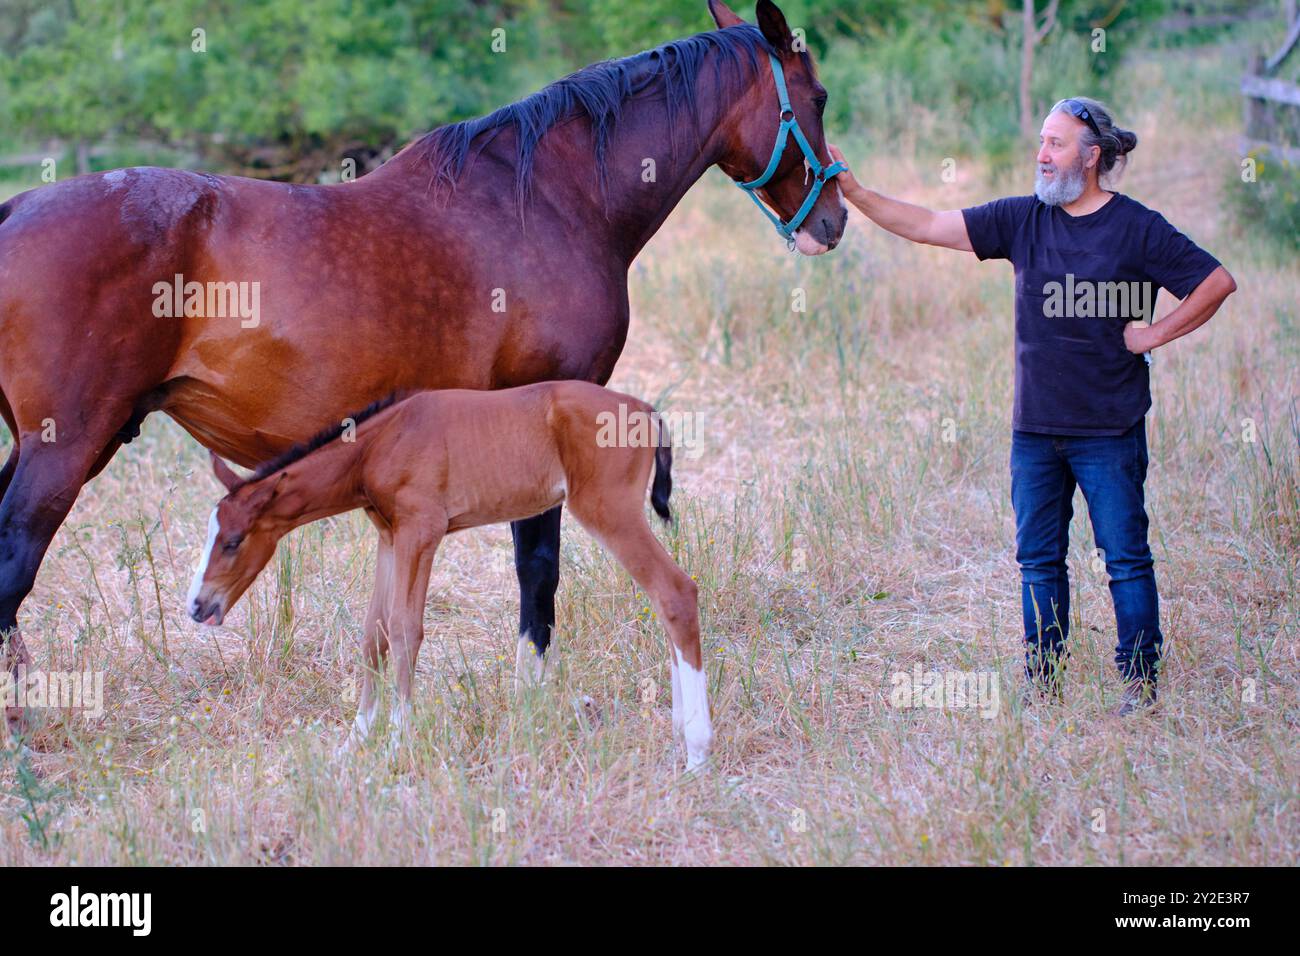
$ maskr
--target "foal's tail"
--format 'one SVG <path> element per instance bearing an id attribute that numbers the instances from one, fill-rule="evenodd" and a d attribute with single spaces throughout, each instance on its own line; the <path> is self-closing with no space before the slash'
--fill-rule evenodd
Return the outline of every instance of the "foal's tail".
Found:
<path id="1" fill-rule="evenodd" d="M 672 479 L 671 475 L 672 459 L 671 437 L 665 424 L 660 418 L 658 425 L 657 445 L 655 451 L 655 469 L 651 491 L 651 504 L 655 511 L 665 523 L 670 522 L 672 517 L 668 502 L 672 489 Z"/>

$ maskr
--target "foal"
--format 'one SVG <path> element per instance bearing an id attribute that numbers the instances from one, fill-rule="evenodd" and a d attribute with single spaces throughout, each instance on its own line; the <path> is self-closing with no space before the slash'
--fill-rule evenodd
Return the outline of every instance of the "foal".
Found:
<path id="1" fill-rule="evenodd" d="M 363 687 L 349 747 L 366 740 L 379 709 L 374 678 L 392 648 L 399 704 L 392 725 L 396 737 L 408 727 L 413 671 L 423 635 L 423 615 L 433 556 L 444 535 L 467 528 L 532 517 L 565 502 L 578 522 L 609 550 L 648 595 L 672 642 L 672 703 L 674 732 L 685 738 L 688 772 L 705 762 L 712 736 L 700 647 L 696 585 L 673 561 L 652 533 L 644 512 L 645 491 L 654 467 L 651 504 L 665 522 L 670 519 L 671 449 L 650 404 L 585 382 L 564 381 L 494 391 L 440 390 L 382 400 L 241 479 L 213 453 L 213 470 L 228 492 L 209 517 L 207 543 L 187 599 L 189 615 L 201 623 L 218 624 L 271 558 L 279 539 L 296 526 L 361 507 L 379 532 L 376 583 L 362 637 Z M 541 681 L 545 661 L 526 637 L 519 638 L 515 678 L 521 683 Z M 645 423 L 640 429 L 625 429 L 621 446 L 611 422 Z"/>

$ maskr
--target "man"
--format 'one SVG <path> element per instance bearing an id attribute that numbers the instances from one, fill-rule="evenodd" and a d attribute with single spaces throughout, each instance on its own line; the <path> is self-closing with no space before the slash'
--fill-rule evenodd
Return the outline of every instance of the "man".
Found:
<path id="1" fill-rule="evenodd" d="M 1127 714 L 1155 703 L 1162 642 L 1143 488 L 1147 467 L 1145 415 L 1151 404 L 1147 354 L 1205 324 L 1237 286 L 1227 270 L 1157 213 L 1101 184 L 1138 141 L 1134 133 L 1115 127 L 1107 108 L 1092 99 L 1078 97 L 1058 101 L 1042 124 L 1034 195 L 1006 198 L 962 210 L 933 211 L 883 196 L 861 185 L 849 169 L 838 176 L 844 197 L 879 226 L 913 241 L 974 252 L 979 259 L 1009 259 L 1015 268 L 1015 392 L 1010 466 L 1022 589 L 1028 699 L 1060 696 L 1059 680 L 1069 626 L 1068 535 L 1075 485 L 1083 490 L 1098 547 L 1104 554 L 1119 633 L 1115 661 L 1126 686 L 1116 714 Z M 1163 287 L 1182 302 L 1161 321 L 1150 324 L 1156 289 Z M 838 148 L 830 146 L 833 158 L 844 160 Z"/>

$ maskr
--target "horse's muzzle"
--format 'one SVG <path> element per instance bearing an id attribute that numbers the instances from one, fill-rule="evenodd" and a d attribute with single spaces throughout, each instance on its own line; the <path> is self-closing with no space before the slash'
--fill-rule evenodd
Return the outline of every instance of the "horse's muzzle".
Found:
<path id="1" fill-rule="evenodd" d="M 219 626 L 223 619 L 223 611 L 219 601 L 202 602 L 200 598 L 195 598 L 191 603 L 189 611 L 191 618 L 201 624 Z"/>
<path id="2" fill-rule="evenodd" d="M 828 215 L 818 215 L 813 231 L 815 238 L 830 250 L 836 248 L 842 238 L 848 218 L 848 208 L 841 204 L 837 212 L 833 211 Z"/>

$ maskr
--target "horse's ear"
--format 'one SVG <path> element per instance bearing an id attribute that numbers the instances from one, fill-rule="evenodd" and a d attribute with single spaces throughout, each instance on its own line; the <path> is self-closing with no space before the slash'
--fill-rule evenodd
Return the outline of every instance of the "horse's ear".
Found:
<path id="1" fill-rule="evenodd" d="M 793 48 L 793 36 L 783 13 L 771 0 L 758 0 L 756 11 L 757 22 L 762 34 L 779 53 L 790 53 Z"/>
<path id="2" fill-rule="evenodd" d="M 244 481 L 214 452 L 210 451 L 210 458 L 214 474 L 228 492 L 232 492 Z"/>
<path id="3" fill-rule="evenodd" d="M 708 0 L 708 8 L 717 26 L 721 29 L 742 24 L 745 22 L 736 14 L 721 0 Z"/>

